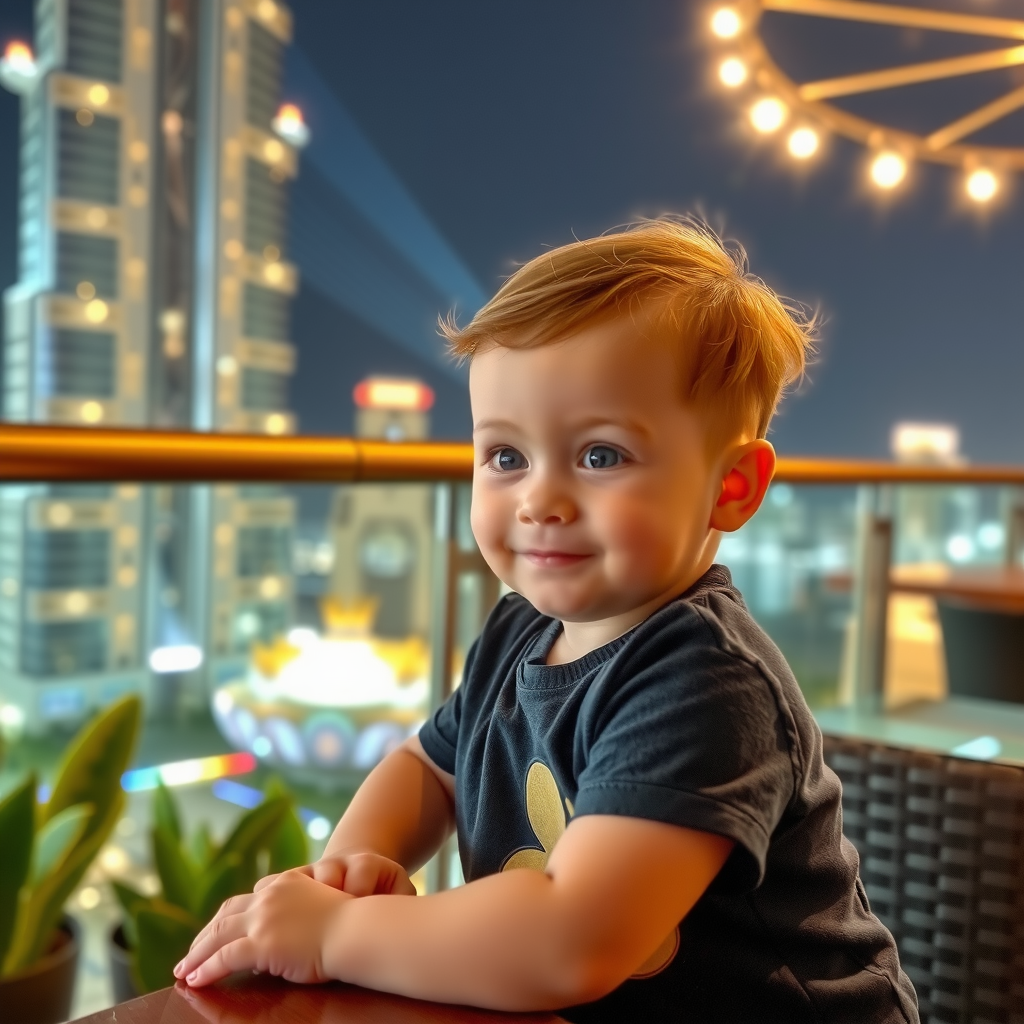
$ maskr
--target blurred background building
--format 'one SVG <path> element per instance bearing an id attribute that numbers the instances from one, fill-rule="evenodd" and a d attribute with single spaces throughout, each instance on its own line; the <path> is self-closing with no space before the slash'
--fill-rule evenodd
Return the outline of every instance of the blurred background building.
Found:
<path id="1" fill-rule="evenodd" d="M 182 0 L 44 0 L 36 6 L 35 53 L 22 43 L 7 49 L 3 82 L 22 95 L 19 281 L 5 293 L 3 417 L 10 421 L 278 433 L 294 431 L 287 384 L 295 362 L 289 334 L 289 302 L 296 289 L 296 269 L 286 258 L 287 195 L 304 129 L 296 107 L 279 108 L 283 50 L 291 38 L 291 13 L 280 3 Z M 34 730 L 53 720 L 75 719 L 123 691 L 150 691 L 157 709 L 207 674 L 228 674 L 246 659 L 253 638 L 270 638 L 290 621 L 292 499 L 272 488 L 157 488 L 145 493 L 131 484 L 5 488 L 0 499 L 0 665 L 8 691 Z"/>

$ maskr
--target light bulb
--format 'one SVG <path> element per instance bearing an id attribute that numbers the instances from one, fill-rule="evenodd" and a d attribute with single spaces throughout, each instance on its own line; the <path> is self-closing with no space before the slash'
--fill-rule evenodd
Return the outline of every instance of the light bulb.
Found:
<path id="1" fill-rule="evenodd" d="M 712 16 L 710 24 L 712 33 L 719 38 L 728 39 L 734 38 L 740 31 L 742 24 L 739 16 L 734 9 L 727 7 L 717 9 Z"/>
<path id="2" fill-rule="evenodd" d="M 721 64 L 718 71 L 720 82 L 731 89 L 741 86 L 748 78 L 748 70 L 743 61 L 735 57 L 731 57 L 724 60 Z"/>
<path id="3" fill-rule="evenodd" d="M 750 122 L 759 133 L 768 134 L 777 131 L 782 125 L 788 115 L 788 109 L 782 101 L 775 97 L 767 97 L 755 102 L 750 111 Z"/>
<path id="4" fill-rule="evenodd" d="M 787 146 L 789 153 L 796 159 L 805 160 L 813 156 L 819 150 L 820 140 L 818 134 L 814 129 L 807 127 L 802 127 L 794 130 L 789 136 Z"/>
<path id="5" fill-rule="evenodd" d="M 991 200 L 999 190 L 999 180 L 992 171 L 986 168 L 981 168 L 973 171 L 966 177 L 965 188 L 970 199 L 978 203 L 985 203 Z"/>
<path id="6" fill-rule="evenodd" d="M 876 156 L 870 167 L 870 176 L 875 185 L 884 189 L 892 189 L 899 185 L 904 179 L 908 169 L 906 160 L 898 153 L 891 151 L 884 151 Z"/>

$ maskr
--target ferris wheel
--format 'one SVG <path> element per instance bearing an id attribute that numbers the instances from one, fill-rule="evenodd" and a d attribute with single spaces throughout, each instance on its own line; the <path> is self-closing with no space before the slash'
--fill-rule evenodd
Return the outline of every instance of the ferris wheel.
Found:
<path id="1" fill-rule="evenodd" d="M 1024 168 L 1024 129 L 1018 131 L 1014 114 L 1024 108 L 1024 77 L 1012 71 L 1024 67 L 1024 21 L 967 12 L 969 0 L 948 0 L 947 7 L 901 6 L 857 0 L 740 0 L 710 10 L 708 26 L 719 47 L 717 78 L 728 90 L 749 91 L 747 110 L 750 127 L 759 134 L 784 136 L 787 155 L 797 161 L 809 161 L 819 153 L 824 133 L 834 133 L 864 145 L 869 152 L 868 179 L 878 190 L 895 191 L 905 184 L 913 161 L 946 164 L 960 171 L 964 197 L 977 204 L 988 204 L 1003 190 L 1009 175 Z M 932 59 L 871 69 L 878 56 L 865 53 L 861 64 L 869 69 L 798 81 L 773 50 L 788 31 L 804 30 L 811 20 L 875 26 L 882 34 L 915 33 L 914 39 L 941 37 L 945 50 L 965 51 Z M 872 114 L 852 108 L 860 98 L 890 90 L 906 90 L 920 100 L 922 83 L 948 83 L 937 98 L 922 98 L 932 118 L 936 107 L 947 109 L 925 133 L 909 129 L 876 102 Z M 1009 131 L 1009 143 L 984 138 L 1000 125 Z M 766 13 L 774 20 L 771 44 L 765 30 Z M 849 52 L 835 55 L 849 62 Z"/>

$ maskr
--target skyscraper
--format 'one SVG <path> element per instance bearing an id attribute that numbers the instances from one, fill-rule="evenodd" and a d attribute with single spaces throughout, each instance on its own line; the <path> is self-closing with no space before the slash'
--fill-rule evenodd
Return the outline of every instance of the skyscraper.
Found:
<path id="1" fill-rule="evenodd" d="M 294 109 L 278 115 L 282 51 L 291 36 L 291 13 L 275 0 L 41 0 L 36 7 L 35 54 L 11 46 L 2 68 L 4 83 L 22 94 L 19 282 L 5 294 L 4 418 L 24 422 L 280 433 L 295 429 L 286 392 L 295 357 L 288 341 L 288 310 L 297 275 L 285 258 L 286 191 L 297 168 Z M 35 729 L 54 719 L 75 718 L 126 690 L 149 691 L 152 665 L 170 684 L 157 687 L 164 698 L 191 681 L 200 694 L 205 674 L 229 672 L 246 654 L 251 640 L 278 632 L 290 620 L 291 499 L 265 487 L 140 488 L 128 482 L 109 486 L 30 486 L 0 490 L 0 681 Z"/>

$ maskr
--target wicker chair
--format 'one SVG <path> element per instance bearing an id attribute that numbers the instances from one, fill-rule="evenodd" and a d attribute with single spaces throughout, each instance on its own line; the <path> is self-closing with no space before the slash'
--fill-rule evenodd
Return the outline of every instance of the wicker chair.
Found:
<path id="1" fill-rule="evenodd" d="M 904 968 L 918 989 L 922 1021 L 963 1024 L 1024 1024 L 1024 769 L 912 751 L 845 738 L 825 737 L 825 760 L 843 781 L 844 831 L 860 852 L 861 874 L 874 912 L 895 935 Z"/>

